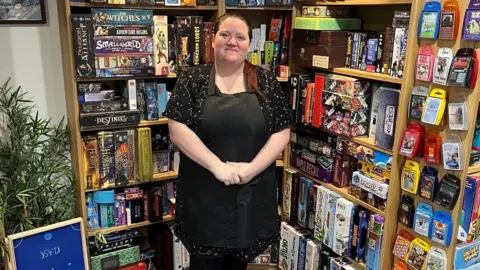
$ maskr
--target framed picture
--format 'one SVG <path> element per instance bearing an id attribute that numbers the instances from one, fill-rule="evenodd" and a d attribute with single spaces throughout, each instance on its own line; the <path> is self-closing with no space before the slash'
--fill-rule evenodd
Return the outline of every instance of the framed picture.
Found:
<path id="1" fill-rule="evenodd" d="M 44 0 L 0 0 L 0 24 L 46 24 L 45 5 Z"/>

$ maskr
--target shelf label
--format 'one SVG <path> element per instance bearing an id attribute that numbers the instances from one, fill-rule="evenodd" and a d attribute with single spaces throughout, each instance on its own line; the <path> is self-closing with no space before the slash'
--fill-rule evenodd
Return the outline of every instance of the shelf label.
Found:
<path id="1" fill-rule="evenodd" d="M 328 69 L 329 63 L 329 58 L 330 57 L 326 56 L 313 55 L 312 58 L 312 66 L 321 68 Z"/>

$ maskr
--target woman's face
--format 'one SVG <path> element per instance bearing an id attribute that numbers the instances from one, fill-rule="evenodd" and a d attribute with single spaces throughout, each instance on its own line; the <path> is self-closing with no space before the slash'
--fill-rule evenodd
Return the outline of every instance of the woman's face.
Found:
<path id="1" fill-rule="evenodd" d="M 227 18 L 220 24 L 212 45 L 214 49 L 215 53 L 215 61 L 222 61 L 234 64 L 236 63 L 243 62 L 246 58 L 249 49 L 250 43 L 248 32 L 248 27 L 246 23 L 239 19 L 235 18 Z"/>

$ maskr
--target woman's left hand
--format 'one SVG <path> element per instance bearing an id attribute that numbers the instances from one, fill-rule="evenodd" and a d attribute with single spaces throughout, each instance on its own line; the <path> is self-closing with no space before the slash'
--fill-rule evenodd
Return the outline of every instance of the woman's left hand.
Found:
<path id="1" fill-rule="evenodd" d="M 237 168 L 237 172 L 240 178 L 240 184 L 245 184 L 251 181 L 256 175 L 254 171 L 253 167 L 251 163 L 241 162 L 227 162 L 227 164 L 231 165 Z"/>

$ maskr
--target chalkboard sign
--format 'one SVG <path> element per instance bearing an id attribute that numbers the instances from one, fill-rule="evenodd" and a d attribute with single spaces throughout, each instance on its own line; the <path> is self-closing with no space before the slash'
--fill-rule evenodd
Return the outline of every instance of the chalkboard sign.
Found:
<path id="1" fill-rule="evenodd" d="M 8 236 L 11 260 L 10 262 L 11 270 L 86 270 L 90 269 L 87 258 L 84 227 L 82 217 L 39 228 Z"/>

